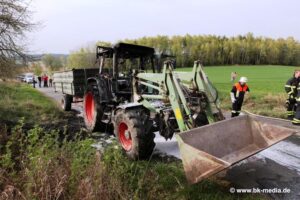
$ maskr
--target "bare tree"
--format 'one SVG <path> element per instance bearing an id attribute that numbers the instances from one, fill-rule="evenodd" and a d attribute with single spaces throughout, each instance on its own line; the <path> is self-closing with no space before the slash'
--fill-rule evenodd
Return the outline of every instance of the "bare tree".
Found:
<path id="1" fill-rule="evenodd" d="M 0 69 L 2 72 L 2 76 L 4 75 L 3 72 L 7 71 L 15 65 L 17 59 L 25 61 L 27 57 L 25 53 L 24 43 L 25 33 L 31 30 L 35 26 L 31 21 L 31 13 L 28 8 L 31 2 L 32 1 L 26 0 L 0 0 Z M 0 74 L 1 77 L 1 71 Z"/>

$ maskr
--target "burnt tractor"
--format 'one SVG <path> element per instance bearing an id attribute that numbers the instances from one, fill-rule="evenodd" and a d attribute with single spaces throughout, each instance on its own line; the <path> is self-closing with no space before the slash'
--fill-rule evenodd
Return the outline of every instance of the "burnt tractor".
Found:
<path id="1" fill-rule="evenodd" d="M 111 47 L 98 46 L 96 54 L 99 67 L 97 73 L 92 73 L 96 69 L 83 69 L 61 72 L 54 74 L 54 82 L 56 90 L 64 92 L 63 107 L 71 108 L 70 104 L 76 99 L 83 98 L 83 112 L 85 125 L 88 130 L 92 132 L 98 131 L 105 132 L 112 130 L 128 157 L 134 160 L 148 158 L 152 153 L 155 146 L 154 139 L 156 131 L 167 140 L 176 135 L 187 177 L 190 182 L 194 183 L 262 150 L 294 133 L 294 130 L 260 122 L 258 119 L 247 115 L 224 121 L 224 117 L 219 107 L 218 93 L 204 72 L 200 61 L 195 61 L 193 67 L 190 72 L 175 72 L 174 67 L 174 62 L 167 57 L 162 67 L 161 60 L 158 61 L 153 48 L 137 45 L 119 43 Z"/>

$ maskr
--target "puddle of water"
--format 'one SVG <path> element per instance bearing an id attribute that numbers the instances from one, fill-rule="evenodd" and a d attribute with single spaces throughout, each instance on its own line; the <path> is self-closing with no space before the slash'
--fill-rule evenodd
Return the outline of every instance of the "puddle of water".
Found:
<path id="1" fill-rule="evenodd" d="M 179 159 L 181 159 L 180 153 L 176 138 L 174 136 L 171 140 L 167 140 L 166 142 L 165 138 L 160 135 L 159 132 L 155 132 L 155 138 L 154 140 L 156 144 L 155 149 L 158 152 L 164 154 L 170 155 L 175 157 Z"/>

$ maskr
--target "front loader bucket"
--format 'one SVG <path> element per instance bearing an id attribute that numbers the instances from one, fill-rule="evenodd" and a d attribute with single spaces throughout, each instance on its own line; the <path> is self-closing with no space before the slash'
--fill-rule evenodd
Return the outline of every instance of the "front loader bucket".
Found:
<path id="1" fill-rule="evenodd" d="M 224 169 L 246 158 L 263 150 L 297 132 L 295 129 L 287 128 L 268 123 L 264 123 L 255 117 L 245 115 L 228 120 L 222 121 L 209 125 L 193 129 L 176 135 L 187 179 L 191 183 L 196 183 L 209 176 L 219 172 Z"/>

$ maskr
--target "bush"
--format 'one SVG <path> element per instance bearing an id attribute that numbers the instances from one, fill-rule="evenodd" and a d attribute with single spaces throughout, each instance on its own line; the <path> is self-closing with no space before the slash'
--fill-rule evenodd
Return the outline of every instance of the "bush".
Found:
<path id="1" fill-rule="evenodd" d="M 0 141 L 2 145 L 2 149 L 0 153 L 0 166 L 1 170 L 0 173 L 1 180 L 8 180 L 0 188 L 3 193 L 8 185 L 12 184 L 14 188 L 19 188 L 18 191 L 22 191 L 21 194 L 31 199 L 64 199 L 75 193 L 76 185 L 78 185 L 82 179 L 86 177 L 87 168 L 95 163 L 95 150 L 91 147 L 92 139 L 81 140 L 77 139 L 67 141 L 66 139 L 60 141 L 60 135 L 58 131 L 45 132 L 45 130 L 37 126 L 26 132 L 22 129 L 24 121 L 20 121 L 18 125 L 14 127 L 9 134 L 6 130 L 2 130 L 8 138 Z"/>
<path id="2" fill-rule="evenodd" d="M 95 141 L 91 139 L 84 139 L 80 133 L 76 134 L 71 138 L 67 133 L 53 130 L 48 132 L 38 126 L 25 132 L 23 128 L 24 124 L 22 120 L 9 133 L 6 128 L 0 130 L 7 136 L 0 140 L 2 146 L 0 154 L 0 199 L 39 199 L 154 199 L 232 199 L 236 197 L 231 195 L 228 191 L 229 183 L 213 178 L 191 186 L 187 182 L 185 178 L 181 161 L 167 157 L 161 157 L 157 155 L 153 155 L 149 161 L 131 161 L 126 157 L 116 143 L 112 143 L 103 154 L 97 151 L 91 146 Z M 249 199 L 257 199 L 257 196 L 248 195 L 244 196 Z"/>

